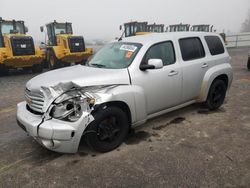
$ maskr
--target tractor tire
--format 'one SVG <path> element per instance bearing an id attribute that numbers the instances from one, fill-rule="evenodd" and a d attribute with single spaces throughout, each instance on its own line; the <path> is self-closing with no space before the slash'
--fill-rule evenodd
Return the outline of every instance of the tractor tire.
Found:
<path id="1" fill-rule="evenodd" d="M 57 58 L 55 54 L 53 53 L 55 52 L 51 52 L 49 56 L 49 68 L 50 70 L 57 69 L 63 67 L 63 63 L 59 60 Z"/>
<path id="2" fill-rule="evenodd" d="M 3 76 L 8 76 L 9 74 L 9 70 L 7 66 L 6 68 L 6 66 L 2 64 L 2 66 L 0 63 L 0 77 Z"/>
<path id="3" fill-rule="evenodd" d="M 86 65 L 87 59 L 83 59 L 80 63 L 82 65 Z"/>
<path id="4" fill-rule="evenodd" d="M 43 65 L 41 64 L 36 64 L 32 66 L 32 73 L 41 73 L 43 70 Z"/>

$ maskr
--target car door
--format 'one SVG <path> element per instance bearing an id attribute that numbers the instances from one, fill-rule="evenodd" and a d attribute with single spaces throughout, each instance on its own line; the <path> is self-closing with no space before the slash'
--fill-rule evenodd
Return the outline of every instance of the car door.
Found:
<path id="1" fill-rule="evenodd" d="M 182 59 L 180 63 L 181 63 L 183 75 L 183 91 L 182 102 L 187 102 L 196 99 L 198 96 L 200 92 L 202 82 L 205 74 L 208 68 L 209 64 L 206 60 L 205 56 L 205 52 L 201 39 L 198 37 L 191 37 L 187 38 L 183 38 L 179 39 L 180 52 L 181 52 Z"/>
<path id="2" fill-rule="evenodd" d="M 144 89 L 146 101 L 147 113 L 149 115 L 160 111 L 174 106 L 179 104 L 181 98 L 182 86 L 182 75 L 180 65 L 176 60 L 175 51 L 174 46 L 172 41 L 168 41 L 164 42 L 158 43 L 150 47 L 145 54 L 141 63 L 147 63 L 149 59 L 162 59 L 164 67 L 160 69 L 150 69 L 144 71 L 140 71 L 137 73 L 131 75 L 131 81 L 133 85 L 140 85 Z"/>

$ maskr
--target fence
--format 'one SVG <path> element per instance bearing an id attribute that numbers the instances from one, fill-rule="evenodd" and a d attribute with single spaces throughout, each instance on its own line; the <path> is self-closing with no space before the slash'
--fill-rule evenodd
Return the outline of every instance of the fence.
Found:
<path id="1" fill-rule="evenodd" d="M 250 48 L 250 32 L 248 33 L 241 33 L 233 35 L 227 35 L 226 38 L 227 43 L 227 47 L 245 47 L 249 46 Z"/>

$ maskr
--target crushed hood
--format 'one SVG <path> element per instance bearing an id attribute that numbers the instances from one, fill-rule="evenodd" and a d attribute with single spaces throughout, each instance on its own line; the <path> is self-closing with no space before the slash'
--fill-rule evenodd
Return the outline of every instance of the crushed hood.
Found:
<path id="1" fill-rule="evenodd" d="M 78 87 L 95 86 L 104 85 L 113 85 L 126 84 L 130 84 L 129 77 L 127 69 L 108 69 L 98 68 L 79 65 L 47 72 L 37 76 L 30 80 L 26 85 L 27 89 L 33 91 L 39 91 L 43 88 L 57 87 L 58 86 L 63 87 L 67 87 L 63 90 L 73 86 Z"/>
<path id="2" fill-rule="evenodd" d="M 27 90 L 34 92 L 38 92 L 43 94 L 44 100 L 42 111 L 46 112 L 52 102 L 58 97 L 65 92 L 73 88 L 81 88 L 91 86 L 103 86 L 131 84 L 130 83 L 129 77 L 127 69 L 107 69 L 90 67 L 78 65 L 79 66 L 75 66 L 69 67 L 47 72 L 37 76 L 30 80 L 26 85 Z"/>

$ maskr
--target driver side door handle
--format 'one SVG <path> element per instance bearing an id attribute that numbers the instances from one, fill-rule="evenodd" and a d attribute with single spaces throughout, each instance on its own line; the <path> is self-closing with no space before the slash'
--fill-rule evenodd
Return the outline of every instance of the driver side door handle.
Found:
<path id="1" fill-rule="evenodd" d="M 178 74 L 178 72 L 174 70 L 171 70 L 168 75 L 169 76 L 173 76 Z"/>
<path id="2" fill-rule="evenodd" d="M 206 63 L 205 62 L 202 66 L 202 68 L 204 68 L 208 67 L 208 64 Z"/>

